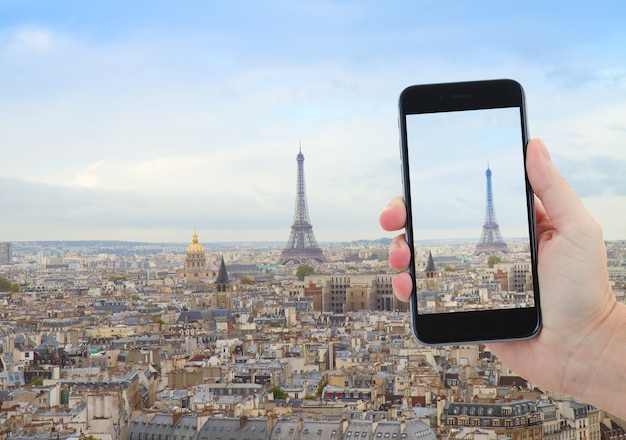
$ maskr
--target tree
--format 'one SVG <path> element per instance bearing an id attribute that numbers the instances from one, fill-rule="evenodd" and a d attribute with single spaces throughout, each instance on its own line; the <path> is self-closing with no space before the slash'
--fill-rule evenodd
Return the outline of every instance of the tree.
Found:
<path id="1" fill-rule="evenodd" d="M 244 276 L 239 279 L 239 282 L 244 285 L 250 285 L 255 284 L 255 280 L 253 278 L 246 276 Z"/>
<path id="2" fill-rule="evenodd" d="M 303 281 L 305 277 L 314 274 L 315 270 L 314 267 L 304 264 L 298 267 L 296 271 L 296 275 L 298 279 L 298 280 Z"/>
<path id="3" fill-rule="evenodd" d="M 30 382 L 30 383 L 32 386 L 39 387 L 43 386 L 44 379 L 42 377 L 38 376 L 33 376 Z"/>
<path id="4" fill-rule="evenodd" d="M 487 263 L 490 268 L 493 268 L 494 265 L 502 262 L 502 260 L 499 256 L 493 255 L 489 257 Z"/>
<path id="5" fill-rule="evenodd" d="M 0 292 L 6 292 L 10 291 L 11 287 L 11 283 L 8 279 L 1 277 L 0 278 Z"/>
<path id="6" fill-rule="evenodd" d="M 152 315 L 151 318 L 152 322 L 153 322 L 160 325 L 158 326 L 162 326 L 166 322 L 157 315 Z"/>
<path id="7" fill-rule="evenodd" d="M 273 393 L 274 399 L 277 400 L 284 400 L 287 396 L 287 395 L 282 389 L 279 385 L 273 385 L 269 390 L 269 392 Z"/>
<path id="8" fill-rule="evenodd" d="M 324 380 L 319 383 L 314 396 L 321 397 L 324 389 L 329 382 L 327 381 L 329 380 Z"/>

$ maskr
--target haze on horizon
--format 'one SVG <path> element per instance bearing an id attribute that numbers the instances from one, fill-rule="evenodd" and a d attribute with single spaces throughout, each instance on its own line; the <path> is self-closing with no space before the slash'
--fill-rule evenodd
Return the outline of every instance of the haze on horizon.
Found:
<path id="1" fill-rule="evenodd" d="M 526 92 L 530 135 L 544 138 L 555 162 L 605 230 L 605 239 L 626 239 L 626 63 L 626 4 L 617 2 L 599 9 L 597 5 L 531 1 L 520 4 L 437 2 L 314 1 L 222 2 L 50 2 L 41 1 L 0 3 L 0 68 L 4 74 L 0 94 L 2 165 L 0 169 L 0 241 L 71 240 L 109 240 L 187 243 L 196 227 L 202 243 L 287 240 L 293 218 L 296 187 L 296 155 L 302 142 L 309 213 L 318 242 L 339 242 L 393 236 L 378 227 L 378 212 L 401 190 L 397 124 L 397 97 L 410 84 L 501 78 L 519 80 Z M 496 211 L 500 218 L 502 200 L 496 196 Z M 433 224 L 433 238 L 440 233 Z"/>

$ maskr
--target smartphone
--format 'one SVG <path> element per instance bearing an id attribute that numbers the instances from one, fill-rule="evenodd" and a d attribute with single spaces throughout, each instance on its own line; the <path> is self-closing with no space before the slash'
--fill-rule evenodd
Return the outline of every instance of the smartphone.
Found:
<path id="1" fill-rule="evenodd" d="M 399 121 L 404 198 L 407 210 L 406 239 L 411 250 L 410 274 L 414 282 L 410 303 L 413 333 L 421 343 L 435 345 L 529 339 L 539 332 L 541 325 L 535 232 L 534 196 L 526 174 L 525 159 L 528 136 L 524 93 L 520 84 L 511 79 L 419 85 L 406 88 L 399 98 Z"/>

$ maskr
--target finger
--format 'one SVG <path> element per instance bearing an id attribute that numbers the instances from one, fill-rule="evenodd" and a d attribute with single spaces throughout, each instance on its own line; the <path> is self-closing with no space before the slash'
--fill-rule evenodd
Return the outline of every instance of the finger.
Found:
<path id="1" fill-rule="evenodd" d="M 407 272 L 403 272 L 394 276 L 392 280 L 392 286 L 394 293 L 399 300 L 404 302 L 408 302 L 412 293 L 413 285 L 411 277 Z"/>
<path id="2" fill-rule="evenodd" d="M 406 208 L 402 197 L 394 197 L 387 207 L 382 211 L 379 218 L 379 222 L 383 229 L 387 231 L 396 231 L 404 228 L 406 223 Z"/>
<path id="3" fill-rule="evenodd" d="M 406 270 L 410 262 L 410 249 L 406 241 L 404 234 L 400 234 L 393 239 L 390 245 L 389 250 L 389 264 L 393 269 L 400 270 Z"/>

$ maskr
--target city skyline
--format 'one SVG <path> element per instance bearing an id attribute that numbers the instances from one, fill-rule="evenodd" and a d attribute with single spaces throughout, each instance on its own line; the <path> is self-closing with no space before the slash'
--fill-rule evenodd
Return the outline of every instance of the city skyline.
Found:
<path id="1" fill-rule="evenodd" d="M 606 240 L 625 239 L 626 203 L 626 127 L 622 116 L 626 111 L 626 32 L 623 28 L 624 4 L 600 9 L 588 4 L 564 9 L 560 3 L 531 2 L 523 5 L 473 5 L 419 2 L 315 2 L 246 4 L 190 2 L 184 7 L 167 3 L 136 3 L 78 4 L 61 1 L 52 5 L 44 2 L 0 4 L 0 64 L 5 84 L 0 88 L 3 156 L 0 174 L 0 241 L 71 240 L 112 240 L 154 242 L 187 242 L 195 225 L 203 242 L 262 241 L 285 242 L 292 222 L 295 173 L 293 158 L 300 144 L 307 159 L 307 194 L 312 226 L 320 243 L 392 237 L 380 229 L 377 216 L 391 198 L 401 193 L 398 150 L 397 99 L 401 90 L 410 84 L 507 77 L 519 81 L 526 90 L 530 135 L 544 138 L 557 165 L 603 227 Z M 504 195 L 497 193 L 498 216 L 505 219 Z"/>

